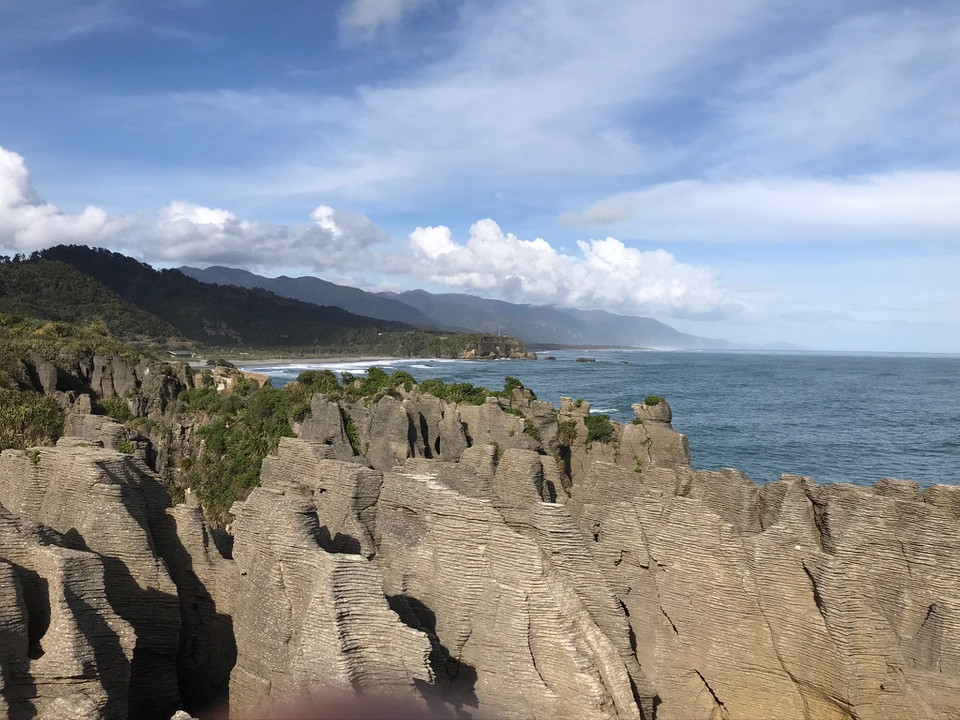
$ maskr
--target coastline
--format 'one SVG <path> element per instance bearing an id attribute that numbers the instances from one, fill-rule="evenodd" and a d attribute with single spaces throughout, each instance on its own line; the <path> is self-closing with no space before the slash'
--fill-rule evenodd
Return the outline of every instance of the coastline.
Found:
<path id="1" fill-rule="evenodd" d="M 332 356 L 292 358 L 270 358 L 246 361 L 233 361 L 238 369 L 247 369 L 254 367 L 273 365 L 315 365 L 341 363 L 358 363 L 368 361 L 372 363 L 388 361 L 415 360 L 415 358 L 400 358 L 393 356 L 340 355 Z"/>

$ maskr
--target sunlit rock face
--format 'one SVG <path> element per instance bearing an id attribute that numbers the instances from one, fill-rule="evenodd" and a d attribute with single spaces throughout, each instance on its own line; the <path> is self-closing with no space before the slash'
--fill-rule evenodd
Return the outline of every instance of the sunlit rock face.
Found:
<path id="1" fill-rule="evenodd" d="M 168 718 L 181 707 L 198 714 L 227 705 L 236 717 L 279 714 L 293 704 L 373 702 L 431 717 L 576 718 L 950 718 L 960 705 L 960 490 L 885 479 L 874 487 L 822 486 L 795 475 L 761 487 L 736 470 L 696 471 L 690 467 L 685 438 L 672 430 L 669 405 L 636 406 L 637 422 L 615 427 L 608 440 L 589 442 L 583 405 L 550 410 L 521 394 L 510 413 L 499 402 L 465 407 L 413 394 L 346 408 L 319 398 L 300 438 L 286 438 L 262 466 L 260 487 L 232 508 L 231 537 L 210 528 L 195 500 L 172 508 L 157 478 L 138 457 L 115 452 L 118 429 L 105 420 L 75 419 L 76 436 L 35 454 L 5 450 L 0 460 L 0 718 Z"/>
<path id="2" fill-rule="evenodd" d="M 78 423 L 85 437 L 63 437 L 56 447 L 27 452 L 8 450 L 0 454 L 0 506 L 23 537 L 36 537 L 37 547 L 29 558 L 21 560 L 0 540 L 0 558 L 13 566 L 30 629 L 27 655 L 17 654 L 22 684 L 36 689 L 35 699 L 29 690 L 14 696 L 19 708 L 11 717 L 73 717 L 120 717 L 167 718 L 185 703 L 201 707 L 225 702 L 229 672 L 233 664 L 233 638 L 229 620 L 217 612 L 209 591 L 194 572 L 213 560 L 202 553 L 210 538 L 208 526 L 187 507 L 170 508 L 170 498 L 155 475 L 136 457 L 102 446 L 116 435 L 115 423 Z M 103 441 L 88 437 L 94 426 L 103 428 Z M 56 699 L 58 711 L 40 711 Z"/>

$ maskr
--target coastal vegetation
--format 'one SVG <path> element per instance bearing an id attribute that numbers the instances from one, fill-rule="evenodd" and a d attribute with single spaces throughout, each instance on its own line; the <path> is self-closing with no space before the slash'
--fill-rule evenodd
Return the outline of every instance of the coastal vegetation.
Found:
<path id="1" fill-rule="evenodd" d="M 60 322 L 48 322 L 0 314 L 0 450 L 52 444 L 61 436 L 64 423 L 63 411 L 54 398 L 37 388 L 36 363 L 49 363 L 50 370 L 56 374 L 58 381 L 79 391 L 88 391 L 70 372 L 80 360 L 99 354 L 113 354 L 135 365 L 142 357 L 141 352 L 110 335 L 105 323 L 100 321 L 81 326 Z M 99 402 L 96 409 L 106 414 L 112 409 L 119 413 L 110 400 Z"/>
<path id="2" fill-rule="evenodd" d="M 606 443 L 609 442 L 614 438 L 616 429 L 608 415 L 604 414 L 597 414 L 584 417 L 584 421 L 588 430 L 587 441 L 588 445 L 594 442 Z"/>
<path id="3" fill-rule="evenodd" d="M 25 449 L 33 446 L 51 444 L 63 433 L 64 418 L 63 413 L 53 398 L 32 391 L 14 390 L 0 387 L 0 450 L 11 448 Z"/>
<path id="4" fill-rule="evenodd" d="M 235 380 L 232 392 L 222 395 L 212 388 L 189 389 L 182 392 L 178 399 L 178 414 L 195 418 L 198 442 L 196 452 L 183 458 L 180 466 L 181 474 L 173 490 L 174 498 L 181 497 L 184 489 L 189 487 L 196 493 L 208 515 L 221 519 L 235 500 L 244 498 L 259 482 L 259 474 L 263 459 L 276 449 L 281 438 L 296 436 L 290 423 L 302 421 L 310 411 L 311 388 L 298 383 L 290 383 L 279 389 L 268 385 L 259 388 L 256 382 L 241 377 Z"/>
<path id="5" fill-rule="evenodd" d="M 54 322 L 12 315 L 0 314 L 0 386 L 25 388 L 32 387 L 29 375 L 32 355 L 51 362 L 63 371 L 78 358 L 85 355 L 115 355 L 134 365 L 144 357 L 144 352 L 122 341 L 113 335 L 104 321 L 99 319 L 83 324 L 74 324 L 66 322 Z"/>
<path id="6" fill-rule="evenodd" d="M 83 323 L 0 315 L 0 449 L 52 445 L 64 432 L 64 413 L 79 395 L 89 395 L 91 412 L 111 417 L 128 428 L 128 437 L 121 440 L 120 451 L 132 453 L 137 438 L 148 438 L 162 446 L 189 427 L 189 440 L 180 446 L 176 474 L 167 478 L 171 494 L 179 500 L 188 486 L 196 492 L 209 518 L 222 519 L 233 502 L 244 497 L 258 482 L 262 459 L 277 448 L 280 438 L 295 435 L 295 426 L 309 414 L 311 397 L 317 392 L 341 403 L 369 402 L 396 391 L 431 393 L 451 402 L 481 404 L 489 397 L 511 398 L 522 382 L 506 377 L 503 391 L 493 391 L 468 384 L 427 380 L 418 387 L 412 375 L 401 370 L 391 374 L 372 366 L 365 375 L 342 374 L 342 380 L 329 371 L 305 371 L 296 381 L 278 389 L 246 378 L 225 357 L 213 355 L 208 365 L 216 370 L 192 371 L 184 367 L 177 371 L 144 341 L 134 346 L 116 336 L 108 321 L 98 316 Z M 89 384 L 96 357 L 99 363 L 120 363 L 130 368 L 149 366 L 154 376 L 172 379 L 172 405 L 151 405 L 135 386 L 100 396 Z M 41 268 L 52 267 L 55 277 L 83 284 L 82 277 L 61 262 L 36 258 L 5 262 L 2 267 L 30 267 L 29 277 L 38 281 Z M 155 337 L 164 326 L 137 325 L 133 320 L 119 327 L 130 336 Z M 343 426 L 355 452 L 361 452 L 358 429 L 348 413 L 343 413 Z M 115 296 L 117 317 L 125 312 L 124 301 Z M 63 317 L 51 300 L 44 312 Z M 525 420 L 524 431 L 534 437 L 537 428 Z M 216 377 L 229 378 L 226 389 Z"/>
<path id="7" fill-rule="evenodd" d="M 180 422 L 186 422 L 196 428 L 196 450 L 182 458 L 178 480 L 170 490 L 176 499 L 181 499 L 186 487 L 195 492 L 206 512 L 212 519 L 223 520 L 234 501 L 244 498 L 259 482 L 260 468 L 265 457 L 276 450 L 281 438 L 296 436 L 294 426 L 308 417 L 312 395 L 320 394 L 333 401 L 347 404 L 364 401 L 372 402 L 399 388 L 433 395 L 450 403 L 483 404 L 487 397 L 512 398 L 514 390 L 524 388 L 516 378 L 506 378 L 503 390 L 493 391 L 466 383 L 446 383 L 432 378 L 417 384 L 413 376 L 403 370 L 389 374 L 380 368 L 371 366 L 364 376 L 343 372 L 340 379 L 330 370 L 306 370 L 296 380 L 277 389 L 268 384 L 260 387 L 254 381 L 241 377 L 235 378 L 231 392 L 222 393 L 209 386 L 181 391 L 177 401 L 177 412 Z M 346 435 L 355 454 L 361 453 L 359 432 L 349 413 L 341 406 L 340 413 Z M 524 418 L 524 433 L 539 441 L 539 429 L 528 419 Z"/>
<path id="8" fill-rule="evenodd" d="M 573 444 L 577 437 L 577 420 L 574 418 L 567 418 L 559 422 L 559 441 L 562 445 L 569 446 Z"/>

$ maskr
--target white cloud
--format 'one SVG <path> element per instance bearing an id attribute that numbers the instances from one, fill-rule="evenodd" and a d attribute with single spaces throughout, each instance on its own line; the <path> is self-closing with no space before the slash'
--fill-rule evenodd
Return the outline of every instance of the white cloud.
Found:
<path id="1" fill-rule="evenodd" d="M 134 223 L 131 217 L 111 218 L 104 209 L 94 206 L 88 206 L 77 215 L 61 212 L 56 206 L 41 200 L 34 191 L 24 159 L 18 154 L 0 147 L 0 249 L 16 253 L 27 253 L 56 244 L 80 242 L 97 245 L 105 243 L 119 236 Z"/>
<path id="2" fill-rule="evenodd" d="M 685 239 L 700 240 L 777 240 L 829 241 L 872 238 L 960 238 L 960 172 L 932 171 L 928 172 L 904 172 L 833 179 L 779 179 L 732 182 L 680 181 L 657 185 L 635 192 L 619 194 L 599 201 L 583 212 L 567 212 L 561 218 L 564 223 L 580 227 L 627 223 L 631 231 L 656 241 Z"/>
<path id="3" fill-rule="evenodd" d="M 813 160 L 855 150 L 888 153 L 895 149 L 916 153 L 923 147 L 955 147 L 960 137 L 960 42 L 960 17 L 955 13 L 937 13 L 933 7 L 924 10 L 914 7 L 852 16 L 833 26 L 820 42 L 795 53 L 784 53 L 744 74 L 728 97 L 717 104 L 723 119 L 714 131 L 728 136 L 722 151 L 735 156 L 755 151 L 768 166 Z"/>
<path id="4" fill-rule="evenodd" d="M 348 31 L 358 31 L 367 36 L 371 36 L 383 28 L 398 24 L 405 16 L 411 14 L 429 0 L 352 0 L 343 9 L 340 16 L 341 28 Z"/>
<path id="5" fill-rule="evenodd" d="M 180 263 L 237 265 L 260 268 L 282 266 L 308 268 L 315 271 L 330 270 L 376 270 L 379 262 L 374 246 L 389 239 L 385 232 L 376 227 L 366 216 L 321 205 L 311 212 L 314 225 L 294 227 L 239 220 L 232 212 L 195 205 L 184 201 L 175 201 L 162 209 L 158 214 L 155 225 L 147 231 L 148 240 L 140 246 L 141 253 L 149 260 Z"/>
<path id="6" fill-rule="evenodd" d="M 713 269 L 686 265 L 664 250 L 640 252 L 613 238 L 578 242 L 579 255 L 563 254 L 543 239 L 523 240 L 505 232 L 490 218 L 475 222 L 465 245 L 455 241 L 448 227 L 416 227 L 404 248 L 391 245 L 389 236 L 364 215 L 319 205 L 309 214 L 313 224 L 293 227 L 239 219 L 233 212 L 178 200 L 165 205 L 152 219 L 113 219 L 102 209 L 90 207 L 80 215 L 67 215 L 36 198 L 23 157 L 0 149 L 0 244 L 9 251 L 32 251 L 63 241 L 112 246 L 158 264 L 221 264 L 259 269 L 285 267 L 350 277 L 349 273 L 422 279 L 434 284 L 472 291 L 509 300 L 584 308 L 601 308 L 630 313 L 700 316 L 726 313 L 737 308 Z"/>
<path id="7" fill-rule="evenodd" d="M 144 214 L 114 217 L 102 208 L 91 206 L 76 214 L 65 213 L 52 204 L 42 201 L 34 190 L 24 157 L 0 147 L 0 250 L 11 253 L 27 253 L 63 243 L 109 246 L 138 256 L 150 262 L 171 263 L 219 263 L 263 268 L 286 266 L 323 270 L 377 270 L 382 257 L 375 247 L 390 241 L 387 233 L 377 227 L 364 215 L 320 205 L 310 214 L 314 224 L 294 227 L 242 220 L 228 210 L 211 208 L 184 201 L 174 201 L 164 207 L 151 219 Z"/>
<path id="8" fill-rule="evenodd" d="M 717 272 L 710 268 L 685 265 L 665 250 L 643 251 L 628 247 L 615 238 L 578 242 L 579 256 L 560 253 L 543 239 L 522 240 L 511 234 L 505 234 L 493 220 L 486 219 L 475 223 L 465 244 L 456 244 L 446 226 L 418 228 L 410 235 L 410 249 L 413 256 L 413 272 L 431 283 L 476 291 L 508 300 L 580 308 L 602 308 L 626 313 L 695 316 L 723 314 L 738 310 L 736 304 L 723 287 Z"/>
<path id="9" fill-rule="evenodd" d="M 385 81 L 375 80 L 332 94 L 254 89 L 153 93 L 101 103 L 109 113 L 206 128 L 212 125 L 241 139 L 256 135 L 254 146 L 271 152 L 255 164 L 256 181 L 244 176 L 236 187 L 266 186 L 275 194 L 336 193 L 340 199 L 391 204 L 411 197 L 453 193 L 466 187 L 524 188 L 525 192 L 574 177 L 594 178 L 629 175 L 667 166 L 678 150 L 674 141 L 659 131 L 646 135 L 647 119 L 634 120 L 683 90 L 682 79 L 702 73 L 703 58 L 749 29 L 765 0 L 742 0 L 735 10 L 708 0 L 680 0 L 670 3 L 639 3 L 634 0 L 607 0 L 599 12 L 594 4 L 556 0 L 462 3 L 455 27 L 432 42 L 431 51 L 413 56 L 422 64 L 412 68 L 409 53 L 398 58 L 398 72 Z M 209 183 L 232 184 L 229 177 L 213 177 Z M 371 22 L 382 15 L 372 10 L 363 16 Z M 353 3 L 351 13 L 368 4 Z"/>

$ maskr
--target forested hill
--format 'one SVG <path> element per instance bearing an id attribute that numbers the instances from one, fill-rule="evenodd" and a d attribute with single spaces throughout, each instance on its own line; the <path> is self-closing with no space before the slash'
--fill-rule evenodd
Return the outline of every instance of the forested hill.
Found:
<path id="1" fill-rule="evenodd" d="M 462 323 L 439 323 L 432 317 L 401 301 L 356 288 L 338 285 L 319 278 L 306 276 L 293 278 L 285 276 L 267 278 L 245 270 L 218 266 L 213 266 L 202 270 L 190 267 L 178 268 L 187 275 L 201 282 L 264 289 L 285 297 L 321 305 L 333 305 L 357 314 L 424 327 L 436 327 L 449 330 L 467 327 Z"/>
<path id="2" fill-rule="evenodd" d="M 0 257 L 0 315 L 81 324 L 102 321 L 112 333 L 126 340 L 137 340 L 159 349 L 181 349 L 195 344 L 227 351 L 231 348 L 290 355 L 343 354 L 413 357 L 526 357 L 526 348 L 517 338 L 443 332 L 418 328 L 413 325 L 355 314 L 338 307 L 323 306 L 279 296 L 266 290 L 203 283 L 175 270 L 158 270 L 127 256 L 103 249 L 61 245 L 26 256 Z"/>
<path id="3" fill-rule="evenodd" d="M 125 255 L 102 249 L 60 245 L 34 254 L 23 265 L 53 260 L 65 263 L 109 289 L 119 297 L 177 329 L 189 339 L 215 345 L 240 345 L 253 347 L 322 346 L 349 341 L 388 330 L 413 329 L 405 325 L 352 314 L 340 308 L 319 306 L 278 296 L 264 290 L 205 284 L 191 278 L 176 270 L 158 270 Z"/>
<path id="4" fill-rule="evenodd" d="M 127 339 L 149 340 L 159 343 L 182 339 L 182 334 L 169 323 L 133 304 L 96 280 L 64 262 L 57 260 L 37 258 L 30 260 L 0 262 L 0 313 L 52 321 L 85 324 L 97 318 L 103 320 L 112 334 Z"/>

